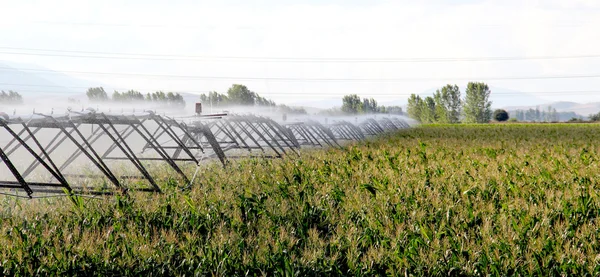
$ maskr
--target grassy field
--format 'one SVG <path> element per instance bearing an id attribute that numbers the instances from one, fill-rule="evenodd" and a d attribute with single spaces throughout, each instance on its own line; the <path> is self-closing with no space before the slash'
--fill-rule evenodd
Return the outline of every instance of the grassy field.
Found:
<path id="1" fill-rule="evenodd" d="M 600 225 L 599 220 L 600 126 L 592 124 L 579 125 L 557 124 L 497 124 L 493 125 L 425 126 L 389 135 L 370 141 L 347 145 L 344 149 L 307 150 L 299 157 L 280 160 L 239 160 L 225 170 L 217 164 L 203 168 L 191 192 L 178 192 L 176 179 L 163 185 L 166 194 L 133 193 L 130 197 L 116 196 L 93 200 L 85 198 L 59 198 L 30 201 L 7 198 L 2 200 L 0 231 L 0 266 L 4 274 L 114 275 L 403 275 L 445 276 L 450 275 L 600 275 Z"/>

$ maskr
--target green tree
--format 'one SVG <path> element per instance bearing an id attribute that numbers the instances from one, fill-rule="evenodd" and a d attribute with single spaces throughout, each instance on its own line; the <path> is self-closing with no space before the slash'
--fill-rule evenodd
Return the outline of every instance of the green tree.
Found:
<path id="1" fill-rule="evenodd" d="M 342 105 L 341 110 L 345 113 L 351 114 L 355 114 L 359 113 L 362 109 L 363 104 L 359 96 L 355 94 L 350 94 L 352 95 L 345 95 L 342 99 Z"/>
<path id="2" fill-rule="evenodd" d="M 398 106 L 386 106 L 388 107 L 383 107 L 385 108 L 384 112 L 387 113 L 392 114 L 403 115 L 403 111 L 402 107 Z"/>
<path id="3" fill-rule="evenodd" d="M 445 106 L 445 110 L 447 111 L 446 117 L 447 123 L 456 123 L 460 122 L 460 118 L 462 106 L 461 93 L 459 88 L 457 85 L 453 85 L 448 84 L 441 89 L 441 97 Z"/>
<path id="4" fill-rule="evenodd" d="M 103 87 L 95 87 L 91 88 L 87 88 L 86 95 L 91 102 L 99 102 L 106 101 L 108 100 L 108 96 Z"/>
<path id="5" fill-rule="evenodd" d="M 433 97 L 435 105 L 435 117 L 439 123 L 449 123 L 450 121 L 449 116 L 450 112 L 448 109 L 447 99 L 440 90 L 438 90 L 434 93 Z"/>
<path id="6" fill-rule="evenodd" d="M 23 99 L 21 95 L 17 92 L 15 91 L 9 90 L 7 94 L 5 91 L 1 91 L 0 94 L 0 104 L 4 103 L 7 104 L 21 104 L 23 103 Z"/>
<path id="7" fill-rule="evenodd" d="M 153 101 L 160 102 L 165 103 L 167 98 L 165 93 L 162 91 L 157 91 L 152 94 L 152 97 Z"/>
<path id="8" fill-rule="evenodd" d="M 552 112 L 552 121 L 554 122 L 558 122 L 559 120 L 559 116 L 555 107 L 554 109 L 553 107 Z"/>
<path id="9" fill-rule="evenodd" d="M 509 115 L 507 111 L 502 109 L 498 109 L 494 111 L 493 116 L 494 119 L 499 122 L 503 122 L 508 120 L 509 119 Z"/>
<path id="10" fill-rule="evenodd" d="M 421 103 L 421 122 L 424 123 L 433 123 L 437 122 L 436 113 L 436 105 L 435 101 L 433 97 L 427 96 Z"/>
<path id="11" fill-rule="evenodd" d="M 524 121 L 526 120 L 525 111 L 523 110 L 518 110 L 514 113 L 516 113 L 516 117 L 518 121 Z"/>
<path id="12" fill-rule="evenodd" d="M 590 114 L 589 116 L 589 120 L 595 122 L 600 121 L 600 112 L 595 114 Z"/>
<path id="13" fill-rule="evenodd" d="M 436 106 L 436 115 L 438 122 L 443 123 L 458 123 L 460 119 L 461 107 L 461 93 L 459 88 L 456 84 L 455 86 L 449 84 L 434 92 L 434 98 Z"/>
<path id="14" fill-rule="evenodd" d="M 122 102 L 143 101 L 144 99 L 144 95 L 138 91 L 133 90 L 129 90 L 125 92 L 119 93 L 116 89 L 112 96 L 112 101 Z"/>
<path id="15" fill-rule="evenodd" d="M 422 116 L 421 108 L 423 100 L 419 96 L 415 94 L 411 94 L 408 100 L 407 108 L 407 112 L 409 117 L 420 122 L 422 122 L 422 121 L 421 114 Z"/>
<path id="16" fill-rule="evenodd" d="M 364 98 L 362 107 L 359 112 L 364 113 L 376 113 L 378 110 L 378 108 L 376 100 L 373 98 L 369 98 L 371 99 Z"/>
<path id="17" fill-rule="evenodd" d="M 525 111 L 525 121 L 535 121 L 535 110 L 531 108 Z"/>
<path id="18" fill-rule="evenodd" d="M 126 101 L 143 101 L 144 99 L 144 97 L 142 93 L 138 91 L 132 90 L 128 90 L 128 91 L 124 93 Z"/>
<path id="19" fill-rule="evenodd" d="M 175 93 L 174 101 L 171 104 L 177 107 L 184 107 L 186 103 L 184 99 L 183 100 L 183 96 L 178 93 Z"/>
<path id="20" fill-rule="evenodd" d="M 122 101 L 123 97 L 124 98 L 122 94 L 115 90 L 112 95 L 112 100 L 114 101 L 118 101 L 118 102 Z"/>
<path id="21" fill-rule="evenodd" d="M 304 115 L 308 114 L 306 110 L 302 107 L 292 107 L 285 105 L 282 104 L 278 106 L 279 110 L 279 112 L 289 114 Z"/>
<path id="22" fill-rule="evenodd" d="M 255 105 L 256 94 L 248 89 L 245 85 L 235 84 L 227 90 L 227 94 L 230 104 L 237 105 L 250 106 Z"/>
<path id="23" fill-rule="evenodd" d="M 276 106 L 275 102 L 269 99 L 262 97 L 256 93 L 251 91 L 244 85 L 234 84 L 228 90 L 226 94 L 222 94 L 215 91 L 212 91 L 207 94 L 200 94 L 200 101 L 204 104 L 210 106 L 210 105 L 215 106 L 240 105 L 247 106 L 257 105 L 258 106 Z"/>
<path id="24" fill-rule="evenodd" d="M 167 103 L 173 103 L 175 102 L 175 98 L 176 98 L 174 93 L 172 92 L 168 92 L 167 95 Z"/>
<path id="25" fill-rule="evenodd" d="M 491 120 L 492 114 L 491 105 L 492 103 L 489 99 L 491 92 L 487 84 L 479 82 L 469 82 L 465 92 L 466 94 L 463 107 L 464 121 L 466 123 L 487 123 Z"/>
<path id="26" fill-rule="evenodd" d="M 209 106 L 211 105 L 216 107 L 220 106 L 224 106 L 228 101 L 227 95 L 219 93 L 215 91 L 212 91 L 207 94 L 204 94 L 200 95 L 200 101 L 204 104 Z"/>

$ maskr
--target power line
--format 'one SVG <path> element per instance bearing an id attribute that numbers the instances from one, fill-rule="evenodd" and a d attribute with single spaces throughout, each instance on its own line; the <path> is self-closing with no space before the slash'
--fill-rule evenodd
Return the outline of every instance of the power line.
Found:
<path id="1" fill-rule="evenodd" d="M 42 24 L 47 25 L 47 24 L 60 25 L 85 26 L 91 26 L 114 27 L 131 27 L 154 28 L 166 28 L 189 29 L 198 29 L 205 28 L 212 29 L 217 27 L 208 25 L 204 26 L 180 25 L 170 25 L 148 24 L 138 24 L 116 23 L 109 23 L 87 22 L 72 22 L 50 21 L 35 21 L 30 23 L 38 24 Z"/>
<path id="2" fill-rule="evenodd" d="M 98 75 L 132 77 L 165 78 L 169 79 L 173 78 L 180 79 L 211 80 L 220 80 L 271 81 L 294 82 L 395 82 L 418 81 L 425 81 L 470 80 L 482 80 L 486 81 L 495 80 L 535 80 L 558 79 L 577 79 L 600 78 L 600 74 L 566 75 L 542 76 L 516 76 L 494 77 L 456 77 L 434 78 L 311 78 L 289 77 L 255 77 L 233 76 L 206 76 L 184 75 L 158 74 L 136 73 L 127 73 L 123 72 L 119 73 L 109 72 L 70 71 L 59 71 L 39 69 L 18 68 L 6 67 L 0 67 L 0 70 L 13 70 L 39 72 L 54 74 L 68 73 L 73 74 Z"/>
<path id="3" fill-rule="evenodd" d="M 275 25 L 251 25 L 247 24 L 225 25 L 203 25 L 159 24 L 143 24 L 121 23 L 91 22 L 47 21 L 32 21 L 31 24 L 55 25 L 76 26 L 109 27 L 122 27 L 145 28 L 161 28 L 184 29 L 228 29 L 251 30 L 270 29 Z M 340 25 L 336 27 L 322 26 L 316 27 L 312 27 L 288 25 L 286 28 L 294 28 L 316 30 L 321 30 L 325 29 L 334 30 L 345 30 L 368 29 L 373 29 L 370 27 L 362 25 Z M 552 24 L 545 26 L 548 28 L 576 28 L 586 26 L 585 22 L 574 23 L 573 21 L 566 24 Z M 515 24 L 469 24 L 469 27 L 497 28 L 502 27 L 515 27 Z M 384 26 L 392 29 L 404 26 L 397 24 L 395 25 L 390 25 Z M 437 27 L 446 27 L 449 25 L 443 22 L 442 24 L 434 25 Z M 462 25 L 454 25 L 457 27 L 465 27 Z M 280 27 L 280 25 L 275 26 Z"/>
<path id="4" fill-rule="evenodd" d="M 189 61 L 243 61 L 266 62 L 314 63 L 436 63 L 459 62 L 513 61 L 542 60 L 574 59 L 595 58 L 600 58 L 600 54 L 577 55 L 535 56 L 507 56 L 485 57 L 456 57 L 444 58 L 440 57 L 428 58 L 394 58 L 390 57 L 386 58 L 357 58 L 297 57 L 287 57 L 233 56 L 209 56 L 187 55 L 159 54 L 145 54 L 114 52 L 84 51 L 31 48 L 9 47 L 0 47 L 0 49 L 11 50 L 9 51 L 0 51 L 0 54 L 20 55 L 43 56 L 78 58 L 113 59 L 136 60 Z M 51 52 L 49 53 L 29 53 L 24 51 Z"/>

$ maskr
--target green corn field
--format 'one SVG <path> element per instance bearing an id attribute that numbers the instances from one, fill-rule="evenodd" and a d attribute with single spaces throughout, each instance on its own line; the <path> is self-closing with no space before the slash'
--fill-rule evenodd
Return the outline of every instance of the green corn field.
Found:
<path id="1" fill-rule="evenodd" d="M 182 184 L 176 178 L 162 184 L 163 194 L 133 193 L 126 196 L 109 196 L 92 199 L 78 196 L 31 200 L 1 198 L 0 241 L 0 270 L 3 275 L 194 276 L 304 276 L 308 275 L 477 276 L 533 275 L 540 276 L 600 276 L 600 124 L 486 124 L 482 125 L 427 125 L 344 146 L 340 149 L 304 150 L 300 156 L 280 159 L 245 159 L 234 161 L 226 168 L 216 164 L 203 165 L 191 189 L 181 191 Z"/>

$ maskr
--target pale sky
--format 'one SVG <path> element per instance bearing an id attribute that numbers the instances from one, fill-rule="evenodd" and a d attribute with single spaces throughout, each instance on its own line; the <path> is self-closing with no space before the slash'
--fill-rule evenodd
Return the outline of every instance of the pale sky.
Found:
<path id="1" fill-rule="evenodd" d="M 109 87 L 121 89 L 131 88 L 146 92 L 160 89 L 196 93 L 212 90 L 223 92 L 233 83 L 243 83 L 251 89 L 280 103 L 323 101 L 351 93 L 374 98 L 381 102 L 402 101 L 411 93 L 418 93 L 450 83 L 464 86 L 469 80 L 486 82 L 492 87 L 531 93 L 548 101 L 562 100 L 583 102 L 600 101 L 600 0 L 554 0 L 524 1 L 518 0 L 400 1 L 288 1 L 274 0 L 252 1 L 80 1 L 0 1 L 0 60 L 23 64 L 22 68 L 44 67 Z M 489 57 L 516 57 L 516 60 L 490 60 Z M 22 90 L 41 90 L 45 88 L 24 86 Z M 502 97 L 510 100 L 515 95 L 507 94 Z M 37 72 L 50 79 L 52 74 Z"/>

